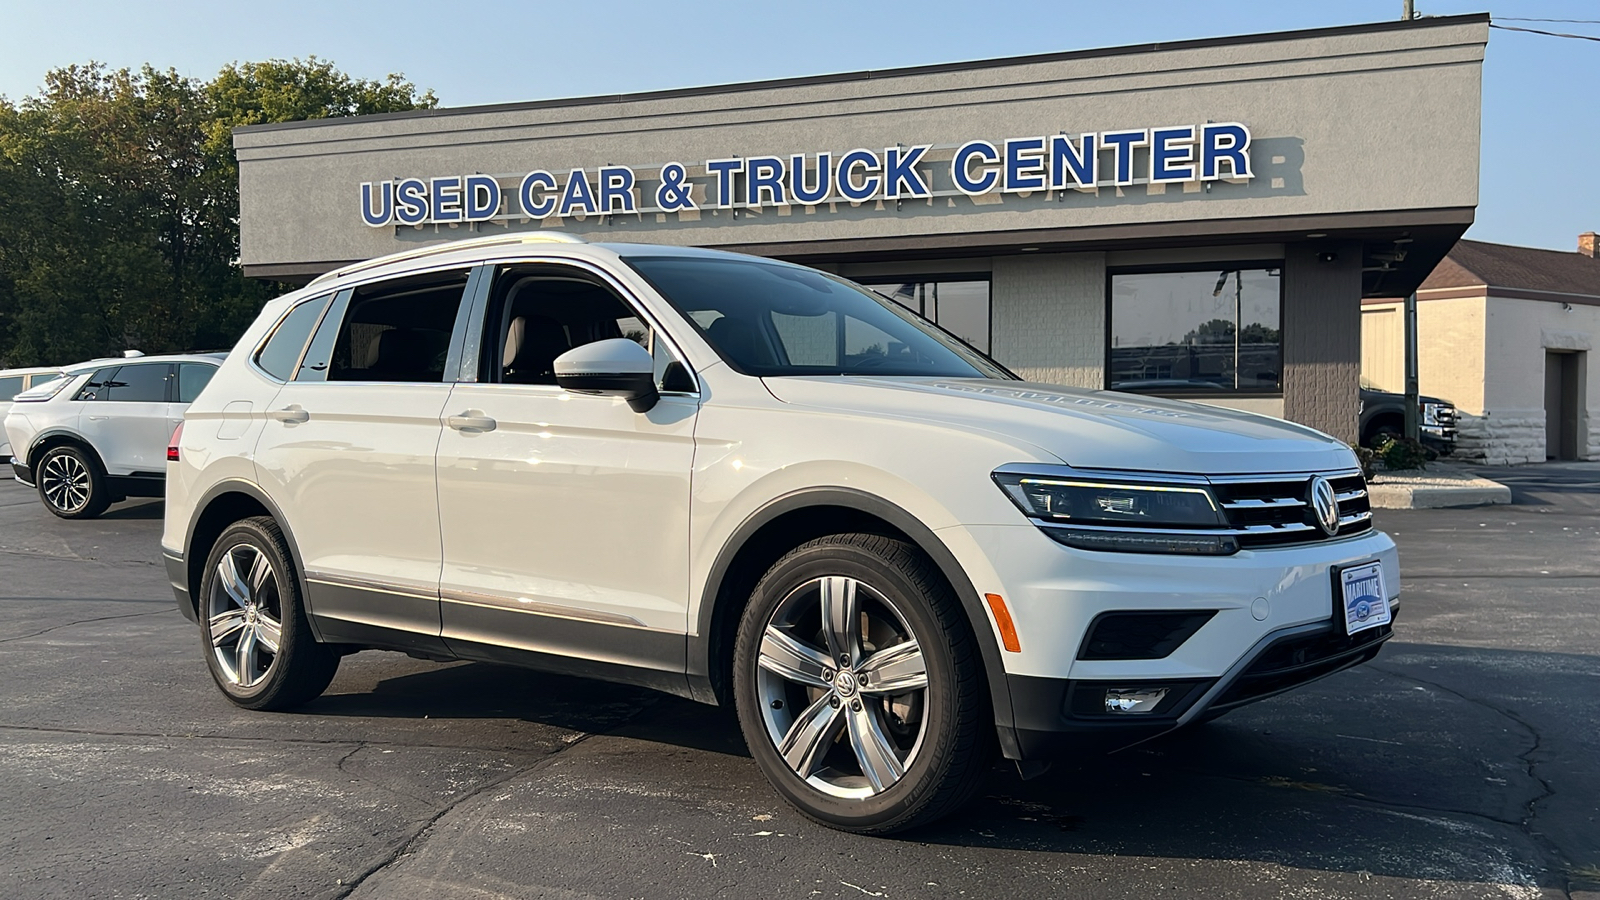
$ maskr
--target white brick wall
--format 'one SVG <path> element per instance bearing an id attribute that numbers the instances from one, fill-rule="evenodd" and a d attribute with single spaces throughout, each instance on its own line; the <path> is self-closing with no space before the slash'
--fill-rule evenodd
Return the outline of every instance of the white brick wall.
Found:
<path id="1" fill-rule="evenodd" d="M 1542 462 L 1546 459 L 1546 425 L 1544 409 L 1530 410 L 1491 410 L 1481 416 L 1460 412 L 1457 449 L 1451 459 L 1490 465 L 1500 465 Z"/>

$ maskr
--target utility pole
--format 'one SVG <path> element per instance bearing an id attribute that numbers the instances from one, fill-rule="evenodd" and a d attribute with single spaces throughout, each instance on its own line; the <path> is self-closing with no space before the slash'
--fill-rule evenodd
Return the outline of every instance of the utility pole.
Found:
<path id="1" fill-rule="evenodd" d="M 1417 296 L 1414 290 L 1407 297 L 1404 304 L 1404 349 L 1405 383 L 1404 436 L 1411 440 L 1420 440 L 1420 397 L 1418 351 Z M 1403 20 L 1409 21 L 1416 18 L 1414 0 L 1403 0 Z"/>
<path id="2" fill-rule="evenodd" d="M 1404 305 L 1404 349 L 1405 385 L 1404 436 L 1412 440 L 1420 440 L 1420 402 L 1417 312 L 1417 294 L 1413 292 L 1406 297 Z"/>

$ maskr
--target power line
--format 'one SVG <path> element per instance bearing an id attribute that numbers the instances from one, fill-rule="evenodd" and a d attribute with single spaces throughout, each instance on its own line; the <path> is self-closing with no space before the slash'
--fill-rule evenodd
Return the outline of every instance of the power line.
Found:
<path id="1" fill-rule="evenodd" d="M 1576 39 L 1600 42 L 1600 36 L 1583 35 L 1563 33 L 1526 28 L 1495 24 L 1491 21 L 1490 28 L 1548 36 L 1552 36 L 1560 38 Z"/>
<path id="2" fill-rule="evenodd" d="M 1510 21 L 1552 23 L 1583 24 L 1600 24 L 1600 20 L 1544 18 L 1500 17 L 1494 17 L 1501 21 Z"/>

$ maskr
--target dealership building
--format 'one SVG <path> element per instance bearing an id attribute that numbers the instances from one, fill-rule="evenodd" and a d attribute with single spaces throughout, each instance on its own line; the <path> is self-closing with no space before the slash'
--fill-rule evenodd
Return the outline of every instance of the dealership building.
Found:
<path id="1" fill-rule="evenodd" d="M 1356 437 L 1363 300 L 1414 291 L 1472 222 L 1478 195 L 1481 75 L 1489 17 L 1472 15 L 1149 45 L 667 91 L 252 126 L 235 131 L 241 183 L 241 259 L 248 275 L 298 283 L 350 262 L 435 242 L 524 231 L 559 231 L 590 241 L 632 241 L 709 247 L 798 261 L 867 283 L 926 315 L 1033 381 L 1184 397 L 1286 417 L 1352 440 Z"/>

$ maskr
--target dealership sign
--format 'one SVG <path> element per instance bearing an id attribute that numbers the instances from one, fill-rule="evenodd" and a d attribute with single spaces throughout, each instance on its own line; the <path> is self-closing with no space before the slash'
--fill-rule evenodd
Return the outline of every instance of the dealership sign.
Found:
<path id="1" fill-rule="evenodd" d="M 506 179 L 480 174 L 398 179 L 360 184 L 361 215 L 371 227 L 478 222 L 511 217 L 542 219 L 558 216 L 681 212 L 885 200 L 931 199 L 940 196 L 1080 190 L 1148 184 L 1168 184 L 1251 179 L 1249 128 L 1240 123 L 1228 123 L 1085 133 L 1074 139 L 1064 134 L 966 142 L 955 149 L 948 162 L 948 188 L 935 189 L 929 145 L 776 156 L 729 157 L 704 161 L 701 175 L 691 177 L 689 165 L 676 161 L 643 170 L 658 173 L 651 187 L 643 184 L 634 167 L 615 165 L 572 169 L 561 176 L 541 168 Z M 1138 150 L 1143 150 L 1143 166 L 1135 165 Z"/>

